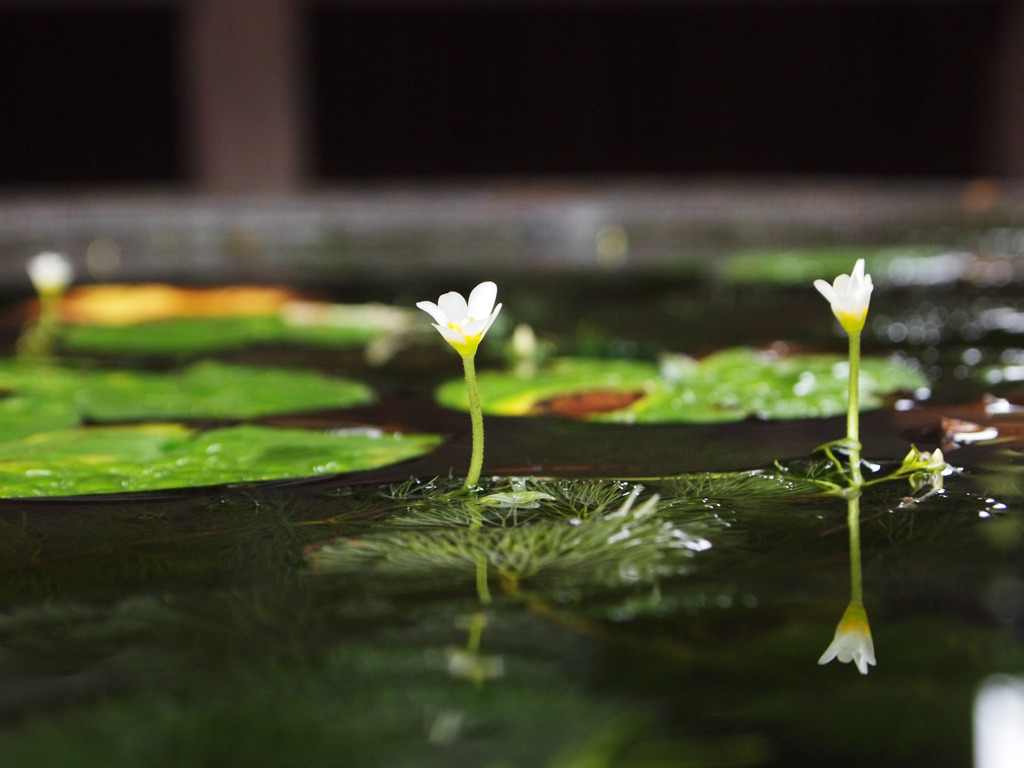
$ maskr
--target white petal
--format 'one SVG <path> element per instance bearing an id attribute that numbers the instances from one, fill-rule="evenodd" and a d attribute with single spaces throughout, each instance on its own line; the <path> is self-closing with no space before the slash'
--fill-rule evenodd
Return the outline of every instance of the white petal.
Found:
<path id="1" fill-rule="evenodd" d="M 494 306 L 497 294 L 497 287 L 495 283 L 488 281 L 479 284 L 474 288 L 469 297 L 467 317 L 474 319 L 479 319 L 487 317 L 492 311 Z"/>
<path id="2" fill-rule="evenodd" d="M 494 308 L 487 321 L 484 331 L 485 332 L 489 329 L 498 315 L 503 305 L 499 303 Z"/>
<path id="3" fill-rule="evenodd" d="M 488 317 L 475 318 L 466 322 L 460 326 L 461 332 L 468 338 L 482 338 L 489 329 L 501 308 L 500 303 Z"/>
<path id="4" fill-rule="evenodd" d="M 874 659 L 873 653 L 861 652 L 856 655 L 855 660 L 857 666 L 860 673 L 866 675 L 869 671 L 868 666 L 869 664 L 873 665 L 876 663 Z"/>
<path id="5" fill-rule="evenodd" d="M 466 338 L 464 334 L 445 325 L 445 326 L 435 324 L 434 327 L 438 330 L 445 340 L 454 345 L 460 345 L 465 344 Z"/>
<path id="6" fill-rule="evenodd" d="M 873 289 L 873 284 L 870 275 L 866 275 L 860 283 L 858 293 L 862 300 L 867 301 Z"/>
<path id="7" fill-rule="evenodd" d="M 37 291 L 61 290 L 67 287 L 73 279 L 74 271 L 70 261 L 64 255 L 54 252 L 42 252 L 29 259 L 26 268 L 31 281 Z"/>
<path id="8" fill-rule="evenodd" d="M 449 324 L 450 320 L 438 306 L 432 302 L 428 301 L 421 301 L 416 304 L 416 306 L 430 314 L 437 323 L 446 326 Z"/>
<path id="9" fill-rule="evenodd" d="M 466 300 L 458 292 L 448 292 L 439 297 L 438 304 L 439 308 L 447 317 L 449 321 L 460 326 L 468 316 L 468 306 Z"/>
<path id="10" fill-rule="evenodd" d="M 489 324 L 489 318 L 483 317 L 485 318 L 474 319 L 465 323 L 460 327 L 463 334 L 468 337 L 472 337 L 483 334 L 486 331 Z"/>
<path id="11" fill-rule="evenodd" d="M 814 280 L 814 287 L 831 303 L 835 302 L 837 298 L 836 293 L 832 285 L 821 279 Z"/>

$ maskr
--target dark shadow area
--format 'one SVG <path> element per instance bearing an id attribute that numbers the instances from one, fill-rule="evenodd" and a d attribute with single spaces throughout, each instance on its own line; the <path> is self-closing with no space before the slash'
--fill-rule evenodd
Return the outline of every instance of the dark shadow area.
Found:
<path id="1" fill-rule="evenodd" d="M 47 8 L 35 9 L 19 7 L 0 10 L 0 102 L 4 105 L 0 124 L 0 184 L 46 184 L 160 181 L 178 179 L 182 172 L 175 59 L 176 13 L 168 8 L 116 9 Z"/>
<path id="2" fill-rule="evenodd" d="M 996 2 L 960 3 L 682 4 L 514 4 L 320 7 L 311 14 L 317 167 L 321 177 L 418 174 L 763 172 L 772 173 L 976 174 L 1001 5 Z"/>
<path id="3" fill-rule="evenodd" d="M 788 173 L 967 176 L 980 173 L 1004 0 L 979 0 L 973 3 L 574 3 L 310 3 L 304 8 L 312 179 L 319 182 L 374 177 L 426 177 L 493 174 Z M 188 175 L 182 79 L 182 9 L 172 4 L 140 7 L 16 6 L 0 8 L 0 185 L 185 181 Z"/>

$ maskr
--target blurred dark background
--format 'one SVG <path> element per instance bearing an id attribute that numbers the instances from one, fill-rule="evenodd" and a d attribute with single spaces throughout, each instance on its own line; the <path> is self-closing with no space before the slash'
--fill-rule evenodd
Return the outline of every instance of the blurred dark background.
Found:
<path id="1" fill-rule="evenodd" d="M 486 175 L 862 174 L 876 176 L 1015 176 L 1021 173 L 1021 21 L 1020 3 L 1009 0 L 776 1 L 768 0 L 379 0 L 163 0 L 0 0 L 0 186 L 46 188 L 123 183 L 219 190 L 285 189 L 372 178 L 443 178 Z"/>

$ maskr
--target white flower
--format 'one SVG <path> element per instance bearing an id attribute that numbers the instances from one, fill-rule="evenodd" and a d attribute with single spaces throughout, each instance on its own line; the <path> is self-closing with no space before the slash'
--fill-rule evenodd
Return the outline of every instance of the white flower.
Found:
<path id="1" fill-rule="evenodd" d="M 898 473 L 907 475 L 912 488 L 915 493 L 926 485 L 931 485 L 932 493 L 943 491 L 944 475 L 952 474 L 954 470 L 945 460 L 941 449 L 936 448 L 932 453 L 921 451 L 913 445 L 905 458 Z"/>
<path id="2" fill-rule="evenodd" d="M 925 470 L 934 472 L 936 471 L 941 472 L 945 470 L 947 466 L 944 456 L 940 448 L 936 448 L 932 453 L 922 452 L 922 460 L 926 462 Z"/>
<path id="3" fill-rule="evenodd" d="M 37 293 L 43 296 L 52 296 L 63 292 L 72 282 L 74 275 L 74 270 L 69 260 L 61 254 L 54 252 L 42 252 L 31 258 L 26 266 L 29 277 Z"/>
<path id="4" fill-rule="evenodd" d="M 501 304 L 495 305 L 497 290 L 495 283 L 489 281 L 478 284 L 470 294 L 468 301 L 455 291 L 440 295 L 437 304 L 427 301 L 418 302 L 416 306 L 431 315 L 435 321 L 434 326 L 448 342 L 463 356 L 475 354 L 481 340 L 497 316 L 501 308 Z"/>
<path id="5" fill-rule="evenodd" d="M 855 662 L 861 674 L 868 674 L 868 665 L 876 665 L 870 628 L 864 607 L 858 603 L 851 603 L 847 608 L 838 625 L 832 642 L 818 661 L 819 666 L 825 664 L 836 658 L 842 663 Z"/>
<path id="6" fill-rule="evenodd" d="M 871 276 L 864 273 L 864 259 L 858 259 L 850 275 L 843 274 L 836 277 L 832 285 L 823 280 L 814 280 L 814 286 L 830 303 L 834 314 L 848 334 L 858 333 L 863 329 L 873 287 Z"/>

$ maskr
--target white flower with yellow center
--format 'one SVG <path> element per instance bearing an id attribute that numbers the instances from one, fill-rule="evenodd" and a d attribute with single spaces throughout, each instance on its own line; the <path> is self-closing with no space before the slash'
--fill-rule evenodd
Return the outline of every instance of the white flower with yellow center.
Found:
<path id="1" fill-rule="evenodd" d="M 858 259 L 850 275 L 843 274 L 836 277 L 831 285 L 820 279 L 814 281 L 814 286 L 830 303 L 834 314 L 848 334 L 859 334 L 864 326 L 873 287 L 871 276 L 864 273 L 865 264 L 863 259 Z"/>
<path id="2" fill-rule="evenodd" d="M 876 665 L 872 638 L 865 608 L 860 604 L 852 601 L 845 611 L 837 627 L 833 640 L 817 663 L 823 665 L 836 658 L 843 663 L 855 662 L 861 674 L 868 674 L 868 665 Z"/>
<path id="3" fill-rule="evenodd" d="M 489 281 L 478 284 L 470 293 L 468 301 L 458 292 L 450 292 L 440 296 L 437 303 L 426 301 L 418 302 L 416 306 L 431 315 L 435 321 L 434 326 L 448 342 L 464 357 L 474 355 L 482 339 L 496 318 L 501 308 L 501 304 L 495 305 L 497 290 L 495 283 Z"/>
<path id="4" fill-rule="evenodd" d="M 26 265 L 26 269 L 35 290 L 41 296 L 52 296 L 60 294 L 71 284 L 74 276 L 74 270 L 70 262 L 64 255 L 54 252 L 42 252 L 31 258 Z"/>

